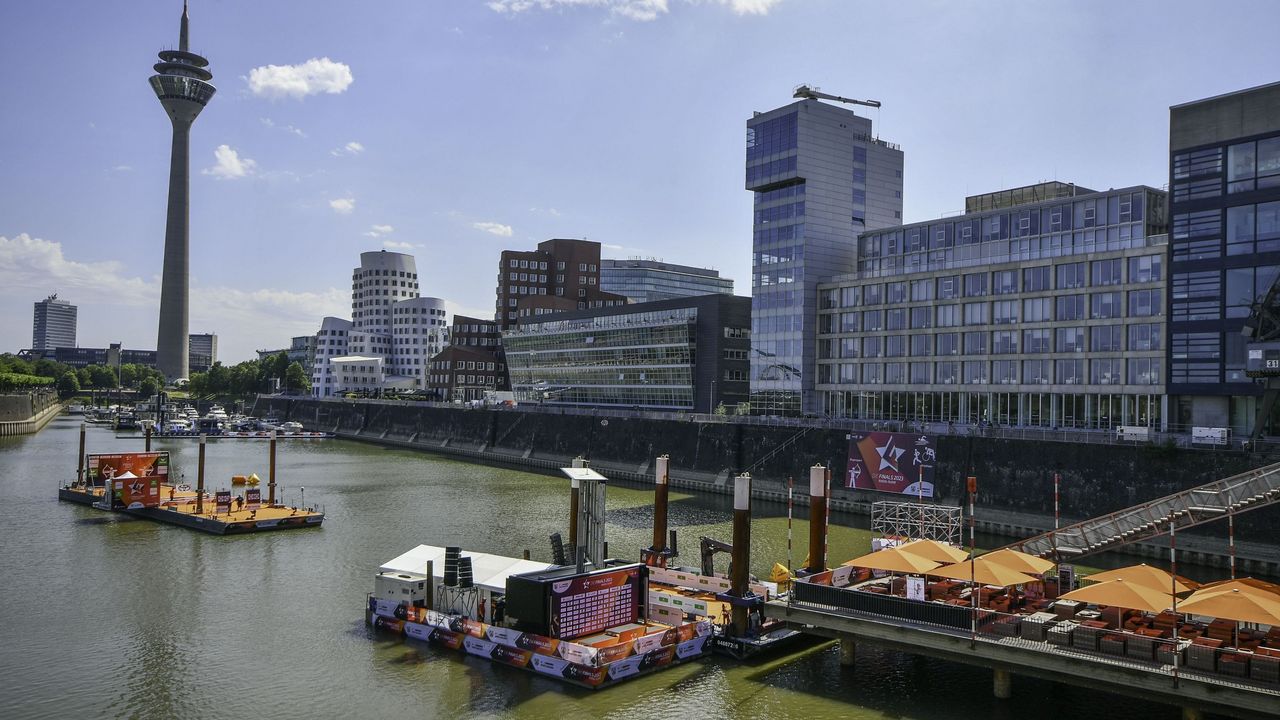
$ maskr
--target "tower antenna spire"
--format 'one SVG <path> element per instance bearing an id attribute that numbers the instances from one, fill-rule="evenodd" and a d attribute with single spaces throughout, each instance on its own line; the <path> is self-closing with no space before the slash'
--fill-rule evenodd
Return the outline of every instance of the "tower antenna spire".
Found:
<path id="1" fill-rule="evenodd" d="M 184 0 L 184 5 L 180 27 L 180 32 L 179 51 L 188 52 L 188 22 L 189 24 L 187 5 L 187 0 Z"/>

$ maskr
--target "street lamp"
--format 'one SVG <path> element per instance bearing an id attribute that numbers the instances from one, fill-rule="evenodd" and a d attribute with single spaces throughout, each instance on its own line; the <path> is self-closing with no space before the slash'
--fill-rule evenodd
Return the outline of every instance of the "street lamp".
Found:
<path id="1" fill-rule="evenodd" d="M 305 500 L 305 487 L 300 486 L 301 505 L 304 510 L 306 509 Z"/>

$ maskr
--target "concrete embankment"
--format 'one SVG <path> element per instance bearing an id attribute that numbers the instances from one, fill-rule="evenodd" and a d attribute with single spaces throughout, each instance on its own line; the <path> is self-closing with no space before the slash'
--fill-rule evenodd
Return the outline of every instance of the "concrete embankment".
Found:
<path id="1" fill-rule="evenodd" d="M 62 411 L 63 407 L 53 393 L 20 393 L 0 396 L 0 436 L 29 434 L 37 432 Z"/>
<path id="2" fill-rule="evenodd" d="M 731 494 L 733 474 L 747 469 L 753 475 L 753 493 L 758 499 L 786 503 L 788 477 L 796 478 L 795 501 L 807 506 L 807 468 L 820 463 L 832 469 L 832 510 L 867 514 L 873 502 L 899 497 L 843 488 L 849 448 L 846 430 L 817 427 L 804 428 L 652 418 L 604 417 L 509 410 L 476 410 L 379 401 L 294 400 L 263 396 L 258 399 L 254 414 L 283 417 L 348 438 L 417 449 L 472 461 L 551 473 L 581 455 L 615 481 L 651 483 L 651 463 L 658 454 L 670 455 L 672 486 L 704 494 Z M 964 499 L 965 476 L 978 477 L 977 520 L 979 531 L 1020 538 L 1053 528 L 1053 475 L 1060 473 L 1062 523 L 1101 515 L 1274 462 L 1275 458 L 1240 452 L 1218 452 L 1149 446 L 1039 442 L 971 436 L 939 436 L 936 482 L 938 501 L 959 506 Z M 1280 575 L 1280 505 L 1236 517 L 1238 570 Z M 1226 561 L 1225 521 L 1198 533 L 1179 534 L 1179 556 L 1189 561 L 1220 565 Z M 1129 547 L 1136 554 L 1167 558 L 1168 546 L 1163 541 Z"/>

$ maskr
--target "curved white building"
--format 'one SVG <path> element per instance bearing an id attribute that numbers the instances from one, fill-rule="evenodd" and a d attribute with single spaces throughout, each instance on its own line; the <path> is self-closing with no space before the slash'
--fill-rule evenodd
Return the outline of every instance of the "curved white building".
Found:
<path id="1" fill-rule="evenodd" d="M 412 390 L 428 388 L 428 359 L 448 345 L 448 321 L 444 300 L 432 297 L 420 297 L 414 256 L 384 250 L 361 253 L 359 267 L 352 271 L 352 321 L 326 318 L 317 339 L 316 371 L 313 375 L 313 394 L 318 397 L 334 395 L 349 389 L 377 390 L 363 383 L 357 388 L 340 382 L 339 371 L 329 362 L 357 356 L 366 362 L 355 367 L 366 367 L 370 358 L 380 358 L 378 386 Z M 336 338 L 345 338 L 344 344 L 326 344 Z M 348 323 L 344 328 L 329 322 Z M 339 349 L 341 353 L 335 356 L 332 351 Z M 330 350 L 322 356 L 321 349 Z"/>

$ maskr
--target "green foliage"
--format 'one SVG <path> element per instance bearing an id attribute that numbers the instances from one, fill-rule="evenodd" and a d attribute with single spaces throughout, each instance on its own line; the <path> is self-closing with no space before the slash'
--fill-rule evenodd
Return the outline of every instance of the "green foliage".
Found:
<path id="1" fill-rule="evenodd" d="M 714 409 L 714 414 L 718 416 L 723 416 L 727 415 L 727 409 L 724 403 L 720 402 Z"/>
<path id="2" fill-rule="evenodd" d="M 57 389 L 60 396 L 65 399 L 73 396 L 81 390 L 79 380 L 76 372 L 68 370 L 59 379 L 57 385 Z"/>
<path id="3" fill-rule="evenodd" d="M 97 365 L 91 365 L 86 368 L 89 376 L 89 386 L 95 388 L 101 389 L 118 387 L 118 382 L 114 369 L 105 366 Z"/>
<path id="4" fill-rule="evenodd" d="M 300 391 L 304 393 L 309 393 L 311 389 L 311 384 L 300 362 L 295 361 L 288 365 L 285 375 L 285 388 L 292 391 Z"/>
<path id="5" fill-rule="evenodd" d="M 267 392 L 270 388 L 270 379 L 277 377 L 277 355 L 264 361 L 251 360 L 227 367 L 218 362 L 213 365 L 207 373 L 191 373 L 189 388 L 190 395 L 200 397 L 211 396 L 247 396 L 262 392 Z"/>
<path id="6" fill-rule="evenodd" d="M 160 381 L 153 377 L 148 376 L 143 378 L 139 383 L 138 388 L 139 393 L 144 397 L 152 397 L 161 389 L 162 385 Z"/>
<path id="7" fill-rule="evenodd" d="M 0 391 L 4 391 L 44 387 L 52 386 L 55 383 L 53 379 L 36 375 L 10 372 L 0 372 Z"/>

